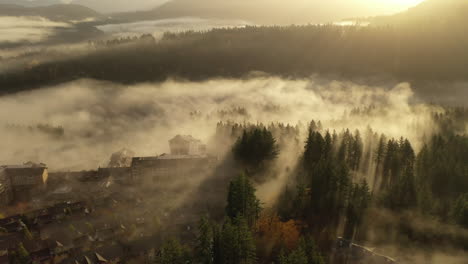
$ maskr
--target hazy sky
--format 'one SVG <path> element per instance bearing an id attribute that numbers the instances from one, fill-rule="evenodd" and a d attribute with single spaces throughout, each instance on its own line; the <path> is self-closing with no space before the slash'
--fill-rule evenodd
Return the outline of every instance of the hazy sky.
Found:
<path id="1" fill-rule="evenodd" d="M 284 2 L 285 5 L 289 5 L 293 4 L 298 5 L 304 5 L 313 4 L 319 2 L 330 2 L 332 6 L 340 3 L 340 2 L 344 3 L 355 2 L 356 8 L 367 10 L 373 14 L 376 12 L 381 13 L 389 13 L 398 12 L 423 1 L 421 0 L 325 0 L 289 0 Z M 55 0 L 67 3 L 73 3 L 82 4 L 104 13 L 136 10 L 147 9 L 161 4 L 170 0 Z M 29 0 L 29 1 L 50 3 L 52 0 Z M 218 1 L 237 1 L 241 2 L 246 0 L 215 0 Z M 258 0 L 248 0 L 249 2 Z"/>

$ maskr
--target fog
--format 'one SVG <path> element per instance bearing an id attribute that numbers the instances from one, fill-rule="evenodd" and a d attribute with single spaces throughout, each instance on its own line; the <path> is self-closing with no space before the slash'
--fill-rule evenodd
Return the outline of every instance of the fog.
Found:
<path id="1" fill-rule="evenodd" d="M 0 132 L 4 137 L 1 143 L 0 164 L 17 164 L 29 161 L 48 163 L 50 171 L 95 169 L 107 165 L 111 154 L 123 148 L 132 149 L 138 157 L 168 153 L 168 140 L 177 134 L 190 134 L 210 144 L 210 150 L 229 150 L 229 146 L 213 145 L 216 141 L 212 140 L 218 121 L 262 123 L 278 122 L 305 125 L 313 119 L 322 121 L 323 128 L 340 131 L 345 128 L 365 130 L 369 127 L 390 137 L 409 137 L 417 151 L 424 137 L 437 130 L 431 119 L 432 112 L 443 112 L 443 108 L 420 101 L 414 94 L 410 83 L 398 83 L 382 80 L 380 85 L 363 85 L 356 82 L 332 79 L 317 75 L 306 79 L 291 80 L 256 74 L 245 80 L 233 79 L 218 79 L 202 82 L 189 82 L 174 80 L 158 83 L 146 83 L 128 86 L 85 79 L 37 90 L 0 97 Z M 377 210 L 367 230 L 371 233 L 366 246 L 376 246 L 377 252 L 396 257 L 404 263 L 438 263 L 461 264 L 466 258 L 466 253 L 446 245 L 440 245 L 434 250 L 428 251 L 417 247 L 417 243 L 411 243 L 412 247 L 402 248 L 406 238 L 398 237 L 385 237 L 379 233 L 380 228 L 393 228 L 410 216 L 412 230 L 444 237 L 466 237 L 466 231 L 433 220 L 421 219 L 410 213 L 406 215 Z M 257 194 L 265 208 L 273 205 L 284 187 L 290 174 L 285 169 L 294 167 L 302 152 L 305 135 L 301 135 L 298 147 L 284 148 L 272 168 L 273 176 L 265 182 L 257 185 Z M 171 184 L 184 186 L 184 192 L 168 192 L 166 199 L 172 202 L 159 206 L 157 214 L 164 211 L 163 224 L 173 220 L 165 213 L 182 211 L 189 217 L 189 209 L 185 209 L 201 196 L 199 188 L 212 175 L 204 175 L 181 181 L 174 180 Z M 218 115 L 219 110 L 230 110 L 236 107 L 246 108 L 247 115 Z M 215 203 L 222 208 L 223 193 L 214 192 L 205 203 Z M 351 110 L 369 106 L 375 107 L 366 114 L 353 115 Z M 55 133 L 61 127 L 65 133 Z M 151 198 L 149 204 L 157 204 Z M 221 174 L 230 174 L 229 170 Z"/>
<path id="2" fill-rule="evenodd" d="M 103 13 L 121 12 L 128 11 L 144 10 L 156 7 L 170 0 L 134 0 L 130 1 L 126 0 L 97 0 L 99 1 L 93 0 L 66 0 L 70 3 L 84 5 Z"/>
<path id="3" fill-rule="evenodd" d="M 216 124 L 220 119 L 216 113 L 220 110 L 228 110 L 234 107 L 245 107 L 250 116 L 228 116 L 223 119 L 241 122 L 280 122 L 294 125 L 298 123 L 306 124 L 312 119 L 321 120 L 327 128 L 340 130 L 371 127 L 380 132 L 396 137 L 405 136 L 417 143 L 421 136 L 421 131 L 431 131 L 430 111 L 442 111 L 433 106 L 412 103 L 413 95 L 410 84 L 404 83 L 394 86 L 370 87 L 344 81 L 336 81 L 317 77 L 301 80 L 290 80 L 266 77 L 258 77 L 245 80 L 229 80 L 223 79 L 197 83 L 170 81 L 159 84 L 144 84 L 125 86 L 90 80 L 82 80 L 44 89 L 0 97 L 0 126 L 5 137 L 0 146 L 4 150 L 0 156 L 0 164 L 22 163 L 31 160 L 48 164 L 51 170 L 76 169 L 90 169 L 106 165 L 111 153 L 126 147 L 136 152 L 137 156 L 154 155 L 168 152 L 167 140 L 177 134 L 190 134 L 207 142 L 215 132 Z M 45 124 L 55 127 L 64 127 L 64 136 L 58 137 L 27 127 Z M 367 105 L 378 106 L 371 116 L 350 117 L 346 114 L 354 108 Z"/>
<path id="4" fill-rule="evenodd" d="M 168 0 L 135 0 L 131 1 L 121 0 L 43 0 L 30 0 L 26 1 L 22 0 L 20 4 L 31 6 L 54 4 L 61 3 L 68 4 L 70 3 L 84 5 L 103 13 L 121 12 L 128 11 L 142 10 L 156 7 L 170 1 Z M 355 9 L 373 12 L 384 12 L 386 13 L 397 12 L 421 2 L 421 0 L 395 1 L 381 0 L 354 0 L 352 1 L 336 0 L 326 1 L 334 5 L 350 3 Z M 296 5 L 301 7 L 309 5 L 317 5 L 318 0 L 310 0 L 306 1 L 302 0 L 295 0 L 286 2 L 281 1 L 283 6 L 292 6 Z M 4 2 L 9 3 L 14 1 L 8 0 L 2 0 L 0 3 Z M 267 0 L 271 3 L 281 2 L 276 0 Z M 263 0 L 256 0 L 255 2 L 266 2 Z M 245 1 L 242 0 L 236 0 L 241 3 Z"/>
<path id="5" fill-rule="evenodd" d="M 54 22 L 49 20 L 41 17 L 0 17 L 0 45 L 7 43 L 29 42 L 33 43 L 35 42 L 39 42 L 54 34 L 57 29 L 70 27 L 68 23 Z"/>
<path id="6" fill-rule="evenodd" d="M 181 32 L 190 30 L 197 31 L 207 31 L 216 28 L 220 28 L 243 27 L 247 25 L 252 25 L 249 22 L 240 20 L 205 19 L 199 18 L 184 17 L 184 18 L 165 19 L 148 21 L 142 21 L 130 23 L 116 24 L 110 24 L 99 26 L 97 27 L 106 33 L 112 34 L 117 37 L 135 36 L 139 36 L 142 34 L 151 34 L 158 38 L 159 38 L 166 32 Z"/>
<path id="7" fill-rule="evenodd" d="M 400 1 L 378 0 L 354 0 L 350 1 L 338 0 L 321 1 L 317 0 L 295 0 L 291 1 L 273 0 L 263 0 L 247 1 L 243 0 L 231 1 L 203 0 L 172 0 L 155 11 L 161 17 L 195 16 L 206 17 L 218 17 L 234 19 L 244 19 L 261 24 L 296 24 L 319 23 L 326 23 L 348 18 L 359 17 L 365 17 L 392 14 L 403 11 L 422 2 L 422 0 Z M 264 11 L 268 8 L 268 12 Z"/>

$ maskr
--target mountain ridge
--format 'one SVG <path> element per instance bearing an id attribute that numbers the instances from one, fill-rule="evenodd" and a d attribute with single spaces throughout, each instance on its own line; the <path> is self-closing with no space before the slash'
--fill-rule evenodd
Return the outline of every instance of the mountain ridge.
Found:
<path id="1" fill-rule="evenodd" d="M 468 22 L 468 1 L 460 0 L 426 0 L 418 5 L 409 9 L 404 12 L 389 16 L 379 16 L 371 19 L 371 23 L 375 25 L 386 25 L 390 24 L 399 25 L 418 25 L 430 23 L 449 24 L 459 23 L 464 21 Z"/>
<path id="2" fill-rule="evenodd" d="M 69 4 L 57 4 L 53 5 L 43 6 L 28 7 L 16 4 L 0 4 L 0 16 L 38 16 L 46 18 L 50 20 L 58 21 L 62 21 L 83 20 L 89 18 L 99 18 L 103 16 L 96 11 L 90 8 L 81 5 Z"/>
<path id="3" fill-rule="evenodd" d="M 259 0 L 251 1 L 239 0 L 235 1 L 219 0 L 173 0 L 148 11 L 126 12 L 113 14 L 114 18 L 127 21 L 146 20 L 162 19 L 191 16 L 192 17 L 246 20 L 250 22 L 261 24 L 273 24 L 278 25 L 330 23 L 351 15 L 356 17 L 381 14 L 377 10 L 384 10 L 376 5 L 367 5 L 365 0 L 356 0 L 343 2 L 338 0 L 330 0 L 325 2 L 319 1 L 310 1 L 294 0 L 287 4 L 280 0 Z"/>

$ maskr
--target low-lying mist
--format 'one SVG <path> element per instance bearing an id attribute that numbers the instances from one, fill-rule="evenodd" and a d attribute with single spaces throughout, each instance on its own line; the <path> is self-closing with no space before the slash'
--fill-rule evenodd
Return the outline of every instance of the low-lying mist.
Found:
<path id="1" fill-rule="evenodd" d="M 158 39 L 162 37 L 164 33 L 169 32 L 175 33 L 179 32 L 183 32 L 191 30 L 196 31 L 205 31 L 217 28 L 243 27 L 247 25 L 252 25 L 249 22 L 241 20 L 204 19 L 203 18 L 183 17 L 181 18 L 176 18 L 155 20 L 143 21 L 129 23 L 113 24 L 109 24 L 98 26 L 98 29 L 117 37 L 139 36 L 142 34 L 151 34 Z"/>
<path id="2" fill-rule="evenodd" d="M 424 131 L 428 133 L 435 128 L 431 122 L 431 112 L 443 110 L 435 106 L 415 102 L 410 83 L 375 87 L 363 86 L 352 82 L 331 80 L 319 77 L 299 80 L 289 80 L 267 77 L 257 77 L 244 80 L 222 79 L 196 83 L 172 81 L 156 84 L 151 83 L 128 86 L 90 80 L 82 80 L 33 91 L 0 97 L 0 125 L 3 138 L 1 144 L 0 164 L 22 163 L 27 161 L 44 162 L 52 170 L 73 170 L 90 169 L 106 165 L 111 153 L 125 147 L 133 150 L 137 156 L 154 155 L 168 152 L 167 140 L 177 134 L 190 134 L 208 143 L 215 132 L 217 122 L 223 121 L 275 123 L 280 122 L 293 125 L 306 124 L 313 119 L 322 121 L 325 128 L 340 130 L 344 128 L 354 129 L 372 127 L 375 131 L 394 137 L 405 136 L 415 143 L 416 150 Z M 353 115 L 352 111 L 367 106 L 366 115 Z M 243 114 L 231 109 L 244 108 Z"/>
<path id="3" fill-rule="evenodd" d="M 66 23 L 52 21 L 45 18 L 39 17 L 20 17 L 0 16 L 0 45 L 7 43 L 11 43 L 26 42 L 32 43 L 41 41 L 50 36 L 53 35 L 58 28 L 67 28 L 71 26 Z"/>

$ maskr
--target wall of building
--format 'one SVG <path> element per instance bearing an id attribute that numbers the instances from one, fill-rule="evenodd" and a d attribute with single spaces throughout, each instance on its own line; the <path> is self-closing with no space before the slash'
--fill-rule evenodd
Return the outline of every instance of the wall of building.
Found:
<path id="1" fill-rule="evenodd" d="M 5 168 L 6 171 L 10 178 L 13 187 L 20 186 L 39 186 L 47 183 L 48 176 L 48 172 L 46 168 Z"/>
<path id="2" fill-rule="evenodd" d="M 175 156 L 172 158 L 160 158 L 156 157 L 150 158 L 134 158 L 132 162 L 131 172 L 133 180 L 148 186 L 166 186 L 177 179 L 182 180 L 192 176 L 195 174 L 204 173 L 213 166 L 215 159 L 208 157 L 199 157 L 195 156 L 191 157 L 179 157 Z"/>
<path id="3" fill-rule="evenodd" d="M 13 193 L 10 179 L 9 178 L 4 169 L 0 168 L 0 206 L 6 206 L 8 205 L 12 202 L 13 198 Z"/>

